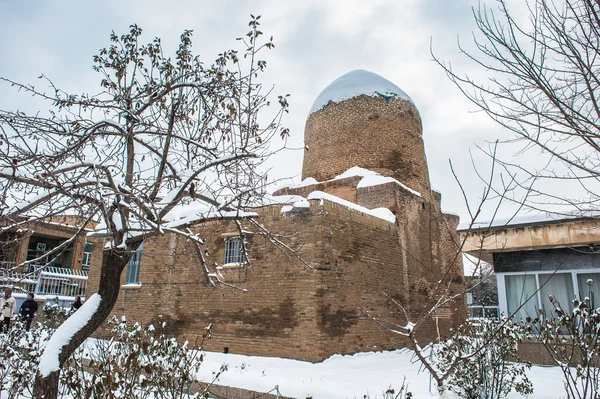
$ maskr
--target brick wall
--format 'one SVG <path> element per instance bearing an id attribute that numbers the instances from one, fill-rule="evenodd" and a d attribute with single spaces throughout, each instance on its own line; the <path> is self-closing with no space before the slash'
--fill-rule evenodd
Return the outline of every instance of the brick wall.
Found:
<path id="1" fill-rule="evenodd" d="M 286 357 L 314 361 L 322 360 L 333 354 L 397 348 L 407 345 L 404 338 L 363 317 L 364 311 L 379 319 L 405 324 L 404 313 L 392 302 L 391 298 L 403 304 L 414 318 L 420 315 L 438 280 L 442 279 L 449 266 L 442 262 L 445 250 L 439 219 L 433 219 L 424 201 L 396 185 L 394 195 L 400 219 L 396 225 L 327 201 L 311 201 L 311 210 L 305 213 L 281 215 L 279 206 L 264 207 L 260 213 L 260 220 L 289 246 L 298 249 L 297 255 L 312 268 L 308 267 L 293 255 L 277 248 L 264 236 L 247 234 L 246 239 L 252 264 L 241 268 L 222 269 L 223 277 L 246 292 L 220 285 L 214 288 L 208 286 L 200 265 L 195 247 L 180 237 L 167 235 L 146 241 L 144 249 L 139 287 L 123 287 L 114 313 L 145 324 L 167 321 L 171 333 L 194 342 L 200 338 L 209 323 L 214 323 L 214 335 L 205 348 L 221 352 L 225 348 L 234 353 Z M 196 231 L 205 237 L 212 271 L 214 262 L 222 264 L 225 235 L 237 232 L 235 225 L 224 222 L 214 222 L 196 226 Z M 438 312 L 442 332 L 452 325 L 461 314 L 445 308 Z M 90 273 L 89 293 L 97 286 L 97 266 L 100 245 L 95 245 L 92 269 Z M 429 321 L 423 330 L 422 339 L 431 341 L 437 333 L 435 323 Z M 387 199 L 392 188 L 388 187 L 380 193 Z M 374 197 L 377 190 L 367 190 Z"/>
<path id="2" fill-rule="evenodd" d="M 417 110 L 409 101 L 394 98 L 389 100 L 379 97 L 362 95 L 339 103 L 330 103 L 322 109 L 310 115 L 306 122 L 305 133 L 305 142 L 307 146 L 304 155 L 302 178 L 313 177 L 320 181 L 328 180 L 354 166 L 358 166 L 379 172 L 384 175 L 394 177 L 408 186 L 422 193 L 428 193 L 430 188 L 422 134 L 421 120 Z"/>

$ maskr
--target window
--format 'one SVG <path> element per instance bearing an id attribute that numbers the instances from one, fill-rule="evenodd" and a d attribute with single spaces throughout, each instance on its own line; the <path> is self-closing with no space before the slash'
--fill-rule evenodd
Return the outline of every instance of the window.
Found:
<path id="1" fill-rule="evenodd" d="M 143 242 L 132 256 L 128 264 L 128 267 L 126 279 L 126 284 L 140 284 L 139 280 L 140 268 L 141 261 L 144 244 Z"/>
<path id="2" fill-rule="evenodd" d="M 82 261 L 82 270 L 87 271 L 89 271 L 92 252 L 93 248 L 93 244 L 90 242 L 86 242 L 85 244 Z"/>
<path id="3" fill-rule="evenodd" d="M 537 300 L 535 297 L 536 289 L 535 275 L 511 275 L 506 277 L 506 294 L 509 315 L 514 313 L 516 319 L 524 319 L 528 316 L 533 318 L 536 316 Z M 526 304 L 520 308 L 519 307 L 524 303 Z"/>
<path id="4" fill-rule="evenodd" d="M 549 297 L 551 294 L 563 310 L 573 310 L 572 302 L 575 298 L 571 273 L 557 273 L 553 274 L 538 274 L 540 290 L 541 307 L 544 311 L 545 315 L 551 317 L 555 317 L 555 305 L 551 303 Z"/>
<path id="5" fill-rule="evenodd" d="M 576 297 L 583 299 L 587 296 L 592 302 L 592 306 L 598 307 L 600 300 L 600 274 L 595 270 L 572 270 L 574 271 L 552 273 L 546 272 L 514 273 L 498 273 L 498 278 L 504 280 L 504 290 L 499 290 L 501 310 L 508 315 L 514 314 L 516 319 L 524 319 L 528 316 L 532 318 L 538 317 L 540 308 L 543 314 L 550 317 L 554 316 L 555 305 L 549 299 L 550 295 L 559 303 L 562 309 L 572 311 L 573 307 L 572 302 Z"/>
<path id="6" fill-rule="evenodd" d="M 591 306 L 595 308 L 600 307 L 600 273 L 583 273 L 577 275 L 578 289 L 579 298 L 583 299 L 587 297 L 590 299 Z"/>
<path id="7" fill-rule="evenodd" d="M 229 237 L 225 239 L 224 264 L 244 263 L 244 257 L 242 241 L 242 237 Z"/>

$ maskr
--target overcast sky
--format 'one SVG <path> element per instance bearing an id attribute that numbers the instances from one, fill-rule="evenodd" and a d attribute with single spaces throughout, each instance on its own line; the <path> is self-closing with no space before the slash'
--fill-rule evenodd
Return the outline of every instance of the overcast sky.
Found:
<path id="1" fill-rule="evenodd" d="M 237 46 L 235 38 L 247 33 L 249 14 L 261 15 L 262 31 L 273 36 L 277 48 L 266 55 L 268 84 L 275 84 L 275 93 L 290 94 L 290 114 L 283 122 L 291 131 L 290 147 L 302 147 L 304 124 L 312 103 L 323 89 L 340 75 L 355 69 L 364 69 L 380 74 L 404 90 L 414 101 L 421 115 L 432 186 L 442 192 L 444 209 L 467 216 L 460 191 L 453 179 L 447 162 L 451 159 L 474 201 L 482 188 L 472 170 L 469 152 L 475 153 L 476 162 L 483 171 L 490 162 L 476 151 L 475 144 L 484 145 L 502 135 L 501 130 L 469 104 L 449 81 L 441 68 L 432 61 L 430 41 L 437 56 L 452 62 L 454 68 L 476 75 L 458 54 L 457 37 L 468 44 L 474 25 L 471 9 L 478 0 L 395 0 L 235 1 L 231 0 L 161 1 L 45 1 L 40 0 L 18 1 L 2 0 L 0 4 L 0 76 L 26 83 L 38 83 L 37 78 L 42 72 L 65 90 L 78 93 L 86 91 L 97 92 L 100 78 L 92 70 L 92 56 L 102 47 L 107 46 L 110 32 L 124 33 L 133 22 L 142 27 L 147 42 L 156 36 L 161 37 L 166 48 L 172 53 L 182 31 L 188 29 L 194 30 L 194 49 L 208 64 L 220 51 Z M 273 160 L 274 176 L 295 176 L 296 181 L 300 180 L 302 151 L 290 151 Z M 0 85 L 0 108 L 27 107 L 28 99 L 14 94 L 7 85 Z"/>

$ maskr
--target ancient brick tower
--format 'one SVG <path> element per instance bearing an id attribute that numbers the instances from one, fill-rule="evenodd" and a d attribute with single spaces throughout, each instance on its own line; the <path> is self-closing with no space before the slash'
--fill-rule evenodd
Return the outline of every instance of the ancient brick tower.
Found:
<path id="1" fill-rule="evenodd" d="M 418 111 L 409 96 L 397 86 L 379 75 L 363 70 L 356 70 L 339 77 L 323 90 L 314 103 L 306 123 L 305 132 L 305 148 L 302 178 L 313 177 L 319 181 L 330 180 L 355 165 L 395 178 L 409 187 L 425 195 L 430 191 L 430 185 L 422 135 L 422 124 Z"/>
<path id="2" fill-rule="evenodd" d="M 201 339 L 207 325 L 214 324 L 212 339 L 204 345 L 207 350 L 320 361 L 332 355 L 405 347 L 407 339 L 364 317 L 364 312 L 399 325 L 421 320 L 417 335 L 422 343 L 430 342 L 465 320 L 466 308 L 461 296 L 432 310 L 433 304 L 440 295 L 462 292 L 462 259 L 458 254 L 456 228 L 459 217 L 443 213 L 440 207 L 441 194 L 430 188 L 419 113 L 411 100 L 401 89 L 378 75 L 364 71 L 353 71 L 339 78 L 326 88 L 316 100 L 307 120 L 305 134 L 306 149 L 303 170 L 304 182 L 280 189 L 273 194 L 272 201 L 257 209 L 255 218 L 295 253 L 285 250 L 252 224 L 245 222 L 241 233 L 238 224 L 227 220 L 216 220 L 189 226 L 205 238 L 204 251 L 210 254 L 209 271 L 227 284 L 211 285 L 204 274 L 198 248 L 191 247 L 184 237 L 168 234 L 145 241 L 137 285 L 124 284 L 113 313 L 144 324 L 160 325 L 168 321 L 168 333 L 193 342 Z M 104 245 L 100 242 L 95 247 L 88 288 L 92 293 L 98 284 L 100 252 Z M 242 239 L 248 252 L 247 261 L 230 261 Z"/>

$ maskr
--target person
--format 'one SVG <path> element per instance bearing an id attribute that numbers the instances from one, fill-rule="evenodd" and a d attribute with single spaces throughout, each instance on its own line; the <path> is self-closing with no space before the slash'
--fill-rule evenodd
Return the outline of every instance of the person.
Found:
<path id="1" fill-rule="evenodd" d="M 19 312 L 22 318 L 26 323 L 26 331 L 29 331 L 33 319 L 35 315 L 35 313 L 38 309 L 38 305 L 34 298 L 34 294 L 30 292 L 28 295 L 27 299 L 22 305 Z"/>
<path id="2" fill-rule="evenodd" d="M 2 331 L 8 332 L 10 325 L 11 319 L 14 318 L 15 314 L 16 305 L 16 301 L 14 297 L 12 297 L 12 288 L 6 288 L 4 296 L 0 301 L 0 312 L 3 319 L 2 327 Z"/>
<path id="3" fill-rule="evenodd" d="M 71 306 L 74 311 L 77 311 L 82 305 L 81 298 L 80 296 L 76 296 L 74 303 Z"/>

